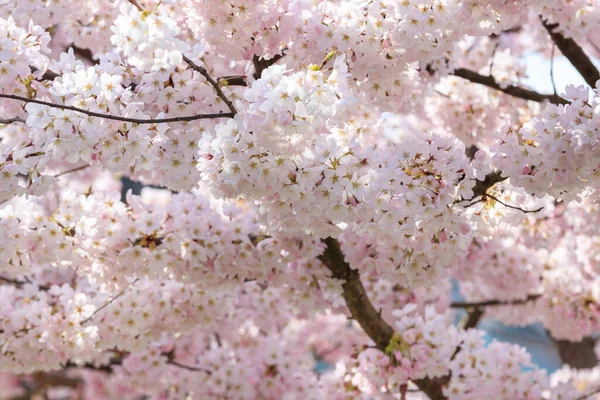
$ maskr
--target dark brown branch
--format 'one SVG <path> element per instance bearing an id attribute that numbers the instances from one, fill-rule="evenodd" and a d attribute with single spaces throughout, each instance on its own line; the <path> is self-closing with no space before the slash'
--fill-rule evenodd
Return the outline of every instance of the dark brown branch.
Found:
<path id="1" fill-rule="evenodd" d="M 5 124 L 3 125 L 7 125 L 13 123 L 23 123 L 27 122 L 23 119 L 19 117 L 12 117 L 14 118 L 4 119 L 0 119 L 0 125 Z"/>
<path id="2" fill-rule="evenodd" d="M 58 104 L 11 94 L 0 94 L 0 98 L 10 99 L 28 103 L 33 103 L 59 109 L 68 110 L 85 114 L 89 116 L 112 120 L 142 124 L 172 123 L 175 122 L 187 122 L 197 120 L 206 119 L 227 118 L 231 118 L 235 115 L 231 113 L 205 114 L 157 119 L 142 119 L 132 118 L 100 113 L 87 110 L 71 106 Z"/>
<path id="3" fill-rule="evenodd" d="M 256 55 L 253 56 L 253 63 L 255 71 L 253 74 L 254 79 L 260 79 L 263 71 L 273 65 L 278 61 L 285 56 L 285 52 L 288 48 L 284 48 L 281 54 L 278 54 L 273 57 L 269 59 L 265 59 Z M 233 76 L 226 76 L 218 77 L 216 81 L 221 82 L 226 86 L 240 86 L 244 87 L 248 86 L 248 84 L 246 76 L 238 75 Z"/>
<path id="4" fill-rule="evenodd" d="M 244 87 L 248 86 L 247 84 L 246 77 L 244 76 L 239 75 L 237 76 L 225 76 L 217 78 L 218 83 L 219 82 L 223 82 L 224 85 L 229 86 L 240 86 Z"/>
<path id="5" fill-rule="evenodd" d="M 591 337 L 586 337 L 578 342 L 573 342 L 565 340 L 554 340 L 558 350 L 562 362 L 576 369 L 586 369 L 595 367 L 598 363 L 598 358 L 597 358 L 594 350 L 597 340 Z"/>
<path id="6" fill-rule="evenodd" d="M 184 55 L 183 56 L 184 61 L 194 70 L 200 73 L 211 85 L 215 90 L 218 96 L 227 106 L 231 112 L 232 115 L 234 115 L 238 112 L 233 104 L 223 92 L 219 83 L 213 79 L 205 68 L 201 66 L 196 64 L 190 59 Z"/>
<path id="7" fill-rule="evenodd" d="M 253 62 L 255 71 L 253 74 L 254 79 L 260 79 L 263 71 L 273 65 L 282 58 L 284 57 L 286 49 L 283 49 L 282 53 L 278 54 L 273 57 L 269 59 L 265 59 L 256 55 L 253 56 Z M 235 76 L 225 76 L 217 78 L 218 83 L 219 82 L 223 81 L 224 85 L 229 86 L 241 86 L 245 87 L 249 85 L 248 84 L 246 76 L 237 75 Z"/>
<path id="8" fill-rule="evenodd" d="M 461 329 L 465 329 L 476 328 L 479 322 L 483 316 L 485 312 L 483 308 L 477 307 L 478 308 L 469 309 L 466 314 L 464 319 L 460 322 L 459 326 Z"/>
<path id="9" fill-rule="evenodd" d="M 495 171 L 485 176 L 484 181 L 477 181 L 475 186 L 472 188 L 474 194 L 472 198 L 468 199 L 462 199 L 465 200 L 473 200 L 480 196 L 486 195 L 488 189 L 494 186 L 494 185 L 507 179 L 506 177 L 502 177 L 500 171 Z"/>
<path id="10" fill-rule="evenodd" d="M 504 88 L 499 85 L 493 76 L 485 76 L 471 70 L 463 68 L 458 68 L 452 74 L 475 83 L 477 83 L 502 92 L 517 98 L 539 102 L 548 101 L 555 104 L 569 104 L 569 101 L 555 94 L 543 94 L 518 86 L 509 86 Z"/>
<path id="11" fill-rule="evenodd" d="M 74 55 L 75 55 L 88 62 L 94 65 L 98 64 L 98 60 L 94 60 L 92 51 L 90 49 L 82 48 L 79 47 L 73 44 L 72 43 L 69 47 L 73 48 Z"/>
<path id="12" fill-rule="evenodd" d="M 528 303 L 536 300 L 541 297 L 541 294 L 535 294 L 533 295 L 529 295 L 526 299 L 512 300 L 505 301 L 497 300 L 490 300 L 478 302 L 455 302 L 450 305 L 451 308 L 470 308 L 468 309 L 481 308 L 491 306 L 503 306 L 520 305 Z"/>
<path id="13" fill-rule="evenodd" d="M 26 282 L 20 281 L 16 279 L 8 278 L 4 277 L 0 277 L 0 281 L 4 282 L 8 284 L 13 285 L 17 287 L 21 287 L 25 284 L 28 282 Z"/>
<path id="14" fill-rule="evenodd" d="M 28 284 L 32 284 L 31 280 L 26 277 L 22 282 L 21 280 L 4 277 L 0 277 L 0 281 L 10 284 L 20 289 L 23 285 Z M 50 287 L 46 285 L 40 285 L 38 284 L 39 289 L 43 291 L 46 291 L 50 289 Z"/>
<path id="15" fill-rule="evenodd" d="M 550 35 L 553 41 L 561 52 L 577 70 L 587 83 L 593 88 L 594 88 L 597 81 L 600 80 L 600 73 L 590 59 L 579 45 L 572 39 L 564 37 L 557 29 L 558 24 L 551 24 L 541 16 L 539 17 L 543 25 Z"/>
<path id="16" fill-rule="evenodd" d="M 61 75 L 59 75 L 59 74 L 50 70 L 46 70 L 46 72 L 37 80 L 44 81 L 52 81 Z M 34 73 L 39 70 L 35 66 L 30 66 L 31 71 Z"/>
<path id="17" fill-rule="evenodd" d="M 259 56 L 255 55 L 253 57 L 253 63 L 255 71 L 253 75 L 254 79 L 260 79 L 263 71 L 276 63 L 285 56 L 285 52 L 288 48 L 283 48 L 281 54 L 278 54 L 273 57 L 269 59 L 265 59 Z"/>
<path id="18" fill-rule="evenodd" d="M 360 325 L 368 336 L 372 339 L 379 350 L 385 352 L 394 334 L 394 329 L 384 321 L 380 314 L 369 300 L 364 287 L 361 281 L 359 272 L 350 268 L 349 264 L 345 262 L 344 256 L 336 239 L 330 238 L 322 239 L 326 247 L 324 253 L 319 257 L 322 262 L 331 272 L 333 277 L 342 281 L 343 296 L 352 316 Z M 432 400 L 446 400 L 442 391 L 443 385 L 447 382 L 448 377 L 436 379 L 424 378 L 414 382 Z"/>

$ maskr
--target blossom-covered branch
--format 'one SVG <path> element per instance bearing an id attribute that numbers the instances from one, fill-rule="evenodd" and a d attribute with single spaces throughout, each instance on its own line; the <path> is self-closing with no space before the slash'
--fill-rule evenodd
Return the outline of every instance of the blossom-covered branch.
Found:
<path id="1" fill-rule="evenodd" d="M 383 320 L 380 313 L 374 307 L 369 298 L 361 281 L 359 272 L 350 268 L 344 257 L 337 240 L 330 237 L 323 240 L 326 247 L 320 259 L 331 272 L 334 278 L 342 281 L 343 296 L 352 316 L 360 325 L 374 342 L 378 349 L 385 353 L 394 335 L 394 329 Z M 433 379 L 425 378 L 415 382 L 420 389 L 432 400 L 443 400 L 447 398 L 442 391 L 442 387 L 445 383 L 445 379 Z"/>
<path id="2" fill-rule="evenodd" d="M 93 117 L 132 123 L 139 124 L 155 124 L 164 123 L 187 122 L 205 119 L 227 118 L 231 118 L 235 115 L 232 113 L 218 113 L 202 114 L 167 118 L 145 119 L 126 117 L 91 111 L 72 106 L 59 104 L 36 99 L 33 99 L 17 95 L 7 94 L 0 94 L 0 98 L 15 100 L 27 103 L 33 103 L 49 107 L 77 112 Z"/>

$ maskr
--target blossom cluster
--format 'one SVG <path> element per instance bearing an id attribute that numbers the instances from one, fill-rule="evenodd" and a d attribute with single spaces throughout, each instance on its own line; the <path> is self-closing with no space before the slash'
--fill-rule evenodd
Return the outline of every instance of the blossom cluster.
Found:
<path id="1" fill-rule="evenodd" d="M 566 200 L 580 199 L 584 196 L 597 191 L 599 171 L 598 164 L 595 160 L 598 152 L 599 128 L 598 106 L 600 98 L 596 87 L 590 99 L 587 88 L 580 86 L 576 87 L 571 85 L 566 88 L 565 97 L 570 100 L 570 104 L 564 105 L 547 104 L 541 115 L 530 120 L 520 130 L 513 130 L 508 126 L 502 131 L 497 143 L 489 149 L 494 153 L 493 160 L 495 166 L 503 171 L 506 176 L 510 177 L 513 184 L 525 188 L 529 193 L 541 196 L 548 194 L 556 198 Z"/>
<path id="2" fill-rule="evenodd" d="M 155 71 L 172 68 L 182 62 L 183 52 L 188 51 L 190 46 L 177 37 L 179 29 L 175 20 L 160 12 L 161 8 L 157 7 L 151 12 L 145 10 L 141 11 L 132 4 L 124 3 L 120 7 L 120 12 L 112 28 L 114 34 L 111 38 L 111 42 L 115 47 L 115 51 L 124 54 L 129 64 L 143 71 Z"/>
<path id="3" fill-rule="evenodd" d="M 356 360 L 345 366 L 345 372 L 354 391 L 368 394 L 374 398 L 385 398 L 386 393 L 397 393 L 411 381 L 415 382 L 426 377 L 430 379 L 450 375 L 449 381 L 443 390 L 449 400 L 467 400 L 494 397 L 501 399 L 572 399 L 580 392 L 570 383 L 559 383 L 555 377 L 551 382 L 545 371 L 533 367 L 529 354 L 523 348 L 512 344 L 493 341 L 486 346 L 483 336 L 484 332 L 477 329 L 459 330 L 452 326 L 443 315 L 437 313 L 431 308 L 427 308 L 423 314 L 415 313 L 415 305 L 394 311 L 396 319 L 396 332 L 384 354 L 374 349 L 367 349 L 361 352 Z M 524 373 L 523 368 L 530 369 Z"/>
<path id="4" fill-rule="evenodd" d="M 3 395 L 94 400 L 118 398 L 189 399 L 425 399 L 576 400 L 592 391 L 598 382 L 596 369 L 575 373 L 565 368 L 550 379 L 520 346 L 494 341 L 486 345 L 483 331 L 452 326 L 453 308 L 468 307 L 471 325 L 477 310 L 511 325 L 541 322 L 554 339 L 576 341 L 600 333 L 600 254 L 597 157 L 600 89 L 568 86 L 563 96 L 537 96 L 564 104 L 534 104 L 526 94 L 524 54 L 530 49 L 546 53 L 551 39 L 542 21 L 558 23 L 557 32 L 582 42 L 586 52 L 593 52 L 598 5 L 595 1 L 415 0 L 392 1 L 232 0 L 83 0 L 75 7 L 64 1 L 0 2 L 0 186 L 0 390 Z M 136 195 L 121 186 L 120 177 L 153 186 Z M 457 282 L 466 304 L 451 303 L 452 278 Z M 383 327 L 386 344 L 371 331 Z"/>

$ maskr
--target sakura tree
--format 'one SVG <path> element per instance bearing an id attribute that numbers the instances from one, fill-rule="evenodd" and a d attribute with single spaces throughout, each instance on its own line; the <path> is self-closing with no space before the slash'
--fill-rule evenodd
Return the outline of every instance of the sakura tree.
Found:
<path id="1" fill-rule="evenodd" d="M 224 399 L 579 400 L 600 398 L 600 367 L 594 347 L 600 324 L 600 76 L 591 58 L 600 55 L 600 0 L 78 0 L 4 0 L 0 4 L 0 399 Z M 487 344 L 477 326 L 483 316 L 511 325 L 542 324 L 558 346 L 565 366 L 551 375 L 535 365 L 524 347 L 497 341 Z M 566 57 L 588 84 L 542 94 L 524 85 L 526 54 Z M 136 195 L 123 189 L 122 178 L 143 183 L 144 191 Z M 458 281 L 464 302 L 451 302 L 451 284 Z M 457 327 L 452 322 L 458 309 L 468 311 Z M 315 367 L 322 361 L 331 367 L 323 371 Z"/>

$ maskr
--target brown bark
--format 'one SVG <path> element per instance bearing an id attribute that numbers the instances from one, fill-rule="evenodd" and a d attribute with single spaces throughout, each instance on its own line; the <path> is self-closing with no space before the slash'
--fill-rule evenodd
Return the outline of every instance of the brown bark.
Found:
<path id="1" fill-rule="evenodd" d="M 598 359 L 594 351 L 594 347 L 596 343 L 596 339 L 588 337 L 579 342 L 572 342 L 564 340 L 556 340 L 556 342 L 561 359 L 563 363 L 567 364 L 573 368 L 580 369 L 592 368 L 598 365 Z"/>

